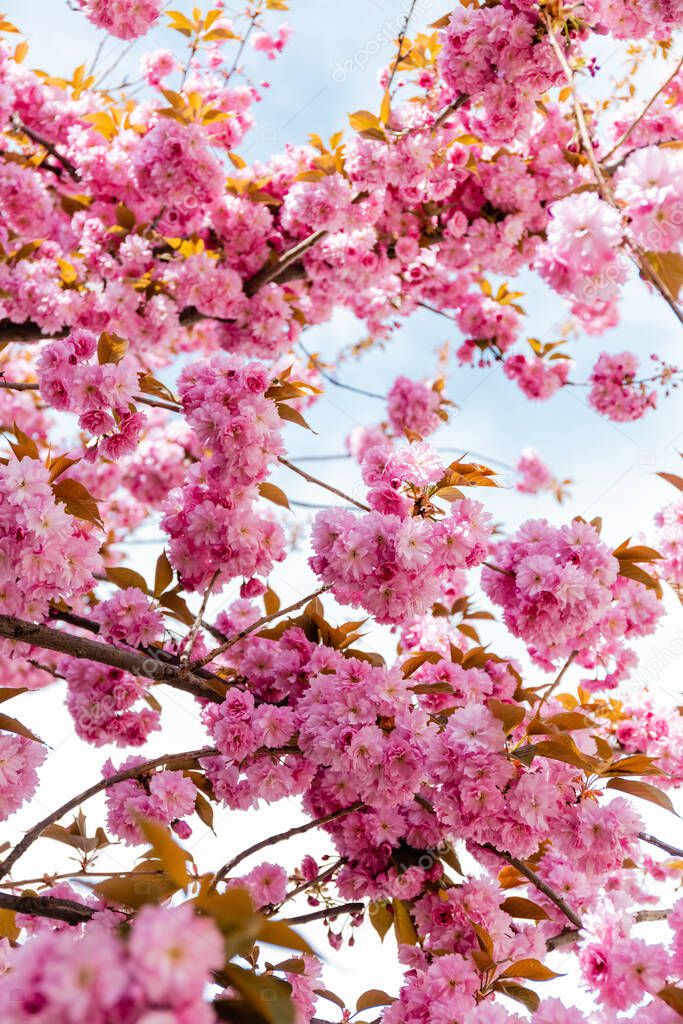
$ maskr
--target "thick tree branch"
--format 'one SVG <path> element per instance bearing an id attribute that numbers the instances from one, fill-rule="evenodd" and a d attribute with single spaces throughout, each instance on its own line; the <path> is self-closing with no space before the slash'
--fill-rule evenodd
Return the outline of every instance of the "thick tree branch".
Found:
<path id="1" fill-rule="evenodd" d="M 188 669 L 184 670 L 163 660 L 155 655 L 126 650 L 49 627 L 24 621 L 12 616 L 0 615 L 0 636 L 10 640 L 66 654 L 76 658 L 93 661 L 127 671 L 134 675 L 169 685 L 175 688 L 215 703 L 222 703 L 224 694 L 211 687 L 211 673 L 205 673 L 201 676 Z M 225 687 L 230 685 L 226 680 Z"/>
<path id="2" fill-rule="evenodd" d="M 72 900 L 46 896 L 18 895 L 2 892 L 0 896 L 0 908 L 9 910 L 24 914 L 48 918 L 61 921 L 71 925 L 83 924 L 91 919 L 95 913 L 94 909 Z"/>
<path id="3" fill-rule="evenodd" d="M 306 252 L 324 238 L 329 232 L 325 229 L 314 232 L 282 254 L 277 260 L 264 266 L 261 270 L 245 281 L 243 289 L 247 297 L 252 297 L 263 287 L 270 282 L 279 281 L 284 272 L 294 263 L 298 261 Z"/>

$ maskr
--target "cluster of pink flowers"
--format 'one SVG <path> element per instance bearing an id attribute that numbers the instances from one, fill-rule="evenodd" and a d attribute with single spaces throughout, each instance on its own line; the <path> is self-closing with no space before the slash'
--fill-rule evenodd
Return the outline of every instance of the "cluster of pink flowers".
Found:
<path id="1" fill-rule="evenodd" d="M 535 661 L 549 671 L 562 659 L 574 655 L 578 664 L 597 673 L 582 682 L 587 690 L 611 689 L 628 676 L 637 663 L 637 657 L 626 644 L 629 640 L 653 633 L 662 614 L 662 607 L 655 594 L 637 582 L 618 575 L 618 563 L 591 524 L 575 519 L 570 526 L 554 528 L 544 520 L 531 520 L 522 525 L 512 539 L 499 544 L 492 555 L 496 568 L 486 567 L 482 573 L 482 586 L 491 599 L 502 607 L 504 620 L 511 632 L 523 639 Z"/>
<path id="2" fill-rule="evenodd" d="M 148 694 L 147 681 L 132 675 L 120 669 L 85 660 L 65 657 L 60 660 L 59 669 L 67 682 L 66 705 L 73 719 L 77 736 L 97 746 L 114 742 L 119 746 L 142 746 L 152 731 L 160 728 L 160 714 L 152 707 L 134 708 L 135 704 L 145 700 Z"/>
<path id="3" fill-rule="evenodd" d="M 158 18 L 163 5 L 161 0 L 79 0 L 85 15 L 94 25 L 121 39 L 131 40 L 144 35 L 149 31 Z"/>
<path id="4" fill-rule="evenodd" d="M 171 825 L 181 838 L 186 839 L 191 833 L 191 828 L 184 819 L 194 812 L 197 791 L 193 782 L 180 771 L 158 770 L 148 777 L 139 777 L 117 783 L 109 787 L 106 794 L 107 810 L 107 823 L 110 831 L 126 844 L 140 844 L 143 840 L 139 827 L 139 818 L 143 817 Z M 144 757 L 130 757 L 116 770 L 109 759 L 103 769 L 104 778 L 108 778 L 120 771 L 144 763 Z"/>
<path id="5" fill-rule="evenodd" d="M 647 943 L 630 935 L 629 920 L 608 919 L 601 915 L 596 923 L 595 933 L 582 944 L 579 961 L 585 979 L 595 992 L 599 1002 L 614 1010 L 626 1010 L 642 1001 L 646 995 L 655 995 L 664 988 L 668 980 L 680 974 L 680 965 L 676 965 L 671 953 L 662 945 Z"/>
<path id="6" fill-rule="evenodd" d="M 503 142 L 513 138 L 530 118 L 535 97 L 546 91 L 561 79 L 561 71 L 539 21 L 535 6 L 520 0 L 501 0 L 501 2 L 481 9 L 457 6 L 440 38 L 442 48 L 439 58 L 439 71 L 452 99 L 467 95 L 483 105 L 483 114 L 475 122 L 478 132 L 491 142 Z"/>
<path id="7" fill-rule="evenodd" d="M 586 329 L 589 330 L 594 313 L 603 318 L 611 316 L 611 309 L 628 274 L 629 260 L 618 250 L 625 234 L 619 212 L 592 192 L 582 192 L 562 199 L 552 205 L 547 230 L 547 240 L 539 252 L 538 267 L 540 274 L 555 290 L 571 299 L 573 312 L 584 320 Z"/>
<path id="8" fill-rule="evenodd" d="M 387 507 L 386 496 L 390 498 L 395 511 L 374 511 L 361 515 L 342 510 L 319 512 L 313 524 L 312 541 L 315 554 L 310 560 L 310 566 L 341 602 L 366 609 L 380 622 L 396 623 L 425 611 L 438 597 L 440 587 L 438 578 L 441 573 L 480 564 L 486 556 L 490 532 L 489 519 L 479 502 L 465 499 L 454 503 L 450 514 L 438 522 L 411 516 L 406 509 L 404 495 L 392 495 L 388 484 L 382 495 L 382 506 Z"/>
<path id="9" fill-rule="evenodd" d="M 88 593 L 94 583 L 93 575 L 101 566 L 98 532 L 94 526 L 68 514 L 63 505 L 56 500 L 50 482 L 50 471 L 38 460 L 24 455 L 21 459 L 11 456 L 0 477 L 0 607 L 4 613 L 40 621 L 47 616 L 49 601 Z"/>
<path id="10" fill-rule="evenodd" d="M 589 401 L 599 414 L 617 422 L 629 422 L 641 418 L 647 410 L 656 406 L 657 400 L 656 392 L 647 388 L 645 383 L 636 381 L 639 362 L 631 352 L 624 352 L 612 355 L 603 351 L 594 365 L 590 379 L 592 385 L 589 395 Z"/>
<path id="11" fill-rule="evenodd" d="M 683 187 L 680 182 L 683 175 L 683 157 L 678 149 L 664 149 L 657 146 L 649 146 L 632 152 L 615 176 L 616 183 L 615 194 L 628 211 L 629 228 L 636 241 L 648 252 L 675 252 L 683 239 Z"/>
<path id="12" fill-rule="evenodd" d="M 547 400 L 566 384 L 573 362 L 568 359 L 561 359 L 553 361 L 543 359 L 535 355 L 527 356 L 517 352 L 505 359 L 504 370 L 506 376 L 517 383 L 528 399 L 535 400 Z"/>
<path id="13" fill-rule="evenodd" d="M 43 931 L 30 942 L 16 947 L 9 953 L 9 971 L 0 980 L 0 998 L 3 1020 L 10 1024 L 50 1024 L 59 1020 L 72 1024 L 182 1024 L 211 1024 L 217 1019 L 202 997 L 213 972 L 224 962 L 224 940 L 212 921 L 195 915 L 189 903 L 174 908 L 147 906 L 139 911 L 125 940 L 118 935 L 104 915 L 101 922 L 93 921 L 79 937 L 67 931 Z"/>
<path id="14" fill-rule="evenodd" d="M 656 704 L 652 697 L 646 695 L 633 698 L 623 706 L 623 718 L 614 724 L 613 734 L 621 749 L 629 754 L 639 753 L 655 758 L 657 763 L 665 774 L 658 782 L 661 787 L 675 787 L 683 784 L 683 715 L 672 716 L 667 708 L 661 704 Z"/>
<path id="15" fill-rule="evenodd" d="M 589 629 L 603 618 L 611 605 L 619 564 L 592 525 L 575 519 L 571 525 L 555 528 L 545 520 L 530 520 L 523 524 L 512 538 L 498 545 L 492 554 L 498 571 L 485 567 L 482 573 L 482 585 L 491 600 L 503 608 L 504 621 L 513 634 L 520 637 L 536 652 L 547 651 L 550 645 L 572 649 L 582 646 L 582 638 Z"/>
<path id="16" fill-rule="evenodd" d="M 170 118 L 160 117 L 154 126 L 141 138 L 133 152 L 133 170 L 139 197 L 138 203 L 141 217 L 148 215 L 158 216 L 161 231 L 171 233 L 189 233 L 201 227 L 211 207 L 219 201 L 223 193 L 224 173 L 220 163 L 210 150 L 205 132 L 197 125 L 184 125 Z"/>
<path id="17" fill-rule="evenodd" d="M 284 557 L 284 537 L 278 523 L 256 511 L 257 485 L 265 479 L 270 465 L 283 450 L 279 415 L 275 403 L 264 395 L 270 384 L 263 364 L 244 361 L 238 357 L 220 354 L 205 362 L 196 363 L 184 370 L 179 381 L 179 390 L 188 422 L 204 454 L 189 470 L 183 486 L 172 491 L 166 504 L 162 525 L 171 537 L 170 558 L 188 588 L 197 589 L 207 585 L 216 570 L 220 570 L 217 586 L 235 575 L 250 577 L 267 573 L 274 562 Z"/>
<path id="18" fill-rule="evenodd" d="M 397 435 L 402 435 L 406 430 L 426 437 L 435 432 L 441 424 L 446 414 L 442 411 L 442 399 L 439 390 L 428 382 L 414 381 L 404 376 L 400 376 L 396 379 L 387 396 L 387 411 L 390 426 Z"/>
<path id="19" fill-rule="evenodd" d="M 280 865 L 266 862 L 252 869 L 247 875 L 231 880 L 229 887 L 237 887 L 246 889 L 250 896 L 254 905 L 257 909 L 279 904 L 285 898 L 288 878 L 287 873 Z"/>
<path id="20" fill-rule="evenodd" d="M 128 587 L 116 592 L 113 597 L 99 603 L 94 610 L 93 617 L 100 625 L 100 635 L 107 641 L 116 645 L 147 646 L 159 639 L 163 632 L 163 620 L 161 614 L 152 605 L 148 597 L 135 587 Z"/>
<path id="21" fill-rule="evenodd" d="M 659 529 L 657 541 L 657 548 L 663 557 L 657 566 L 660 576 L 676 586 L 683 587 L 683 498 L 679 498 L 656 513 L 655 518 L 655 524 Z"/>
<path id="22" fill-rule="evenodd" d="M 16 438 L 0 479 L 0 612 L 40 624 L 54 616 L 46 653 L 6 640 L 9 687 L 66 681 L 65 701 L 79 737 L 94 746 L 142 747 L 163 722 L 147 678 L 72 655 L 84 615 L 115 663 L 132 646 L 175 667 L 163 680 L 188 691 L 198 669 L 181 657 L 206 658 L 201 674 L 218 673 L 213 701 L 198 699 L 196 712 L 214 748 L 151 767 L 140 749 L 120 754 L 131 777 L 106 787 L 107 831 L 127 846 L 142 845 L 141 815 L 189 839 L 193 813 L 206 824 L 212 802 L 241 810 L 296 797 L 337 851 L 317 864 L 309 854 L 294 873 L 271 861 L 229 879 L 192 878 L 186 905 L 121 913 L 68 885 L 45 888 L 44 897 L 86 903 L 95 916 L 85 927 L 19 913 L 23 945 L 0 940 L 0 1016 L 10 1024 L 209 1024 L 232 1007 L 211 1007 L 212 985 L 226 958 L 225 937 L 188 902 L 230 908 L 239 886 L 267 918 L 297 891 L 313 908 L 369 898 L 381 921 L 410 917 L 419 941 L 399 948 L 407 972 L 398 999 L 381 1014 L 388 1024 L 523 1024 L 499 996 L 519 996 L 513 962 L 544 956 L 572 919 L 584 978 L 601 1005 L 591 1024 L 672 1024 L 676 1012 L 655 996 L 666 983 L 681 983 L 683 902 L 671 912 L 672 953 L 631 938 L 636 906 L 653 903 L 653 882 L 676 878 L 674 865 L 642 856 L 640 817 L 608 787 L 622 753 L 656 758 L 670 791 L 683 779 L 683 719 L 647 700 L 586 699 L 586 693 L 614 689 L 637 665 L 630 641 L 654 631 L 662 605 L 582 519 L 562 527 L 532 521 L 498 544 L 483 504 L 461 497 L 462 475 L 422 440 L 447 419 L 440 383 L 396 378 L 387 397 L 387 423 L 354 432 L 347 446 L 360 463 L 365 497 L 315 517 L 309 566 L 337 602 L 363 609 L 398 638 L 397 662 L 365 649 L 363 622 L 327 622 L 320 593 L 283 612 L 273 567 L 297 546 L 298 523 L 289 544 L 267 497 L 282 498 L 267 478 L 284 452 L 282 425 L 315 398 L 290 386 L 295 376 L 319 384 L 314 357 L 298 374 L 292 351 L 302 330 L 325 324 L 337 308 L 361 320 L 378 351 L 417 308 L 442 313 L 462 335 L 453 346 L 460 364 L 501 365 L 529 399 L 546 399 L 568 384 L 572 364 L 553 344 L 522 346 L 525 311 L 507 282 L 532 270 L 569 302 L 582 327 L 596 335 L 614 324 L 633 240 L 670 272 L 683 235 L 681 155 L 675 147 L 683 88 L 677 75 L 631 125 L 614 103 L 613 207 L 595 188 L 554 41 L 576 69 L 596 70 L 581 45 L 591 34 L 664 33 L 678 20 L 680 0 L 588 0 L 565 7 L 521 0 L 460 3 L 435 33 L 412 44 L 417 95 L 404 104 L 392 87 L 389 114 L 352 116 L 351 131 L 247 163 L 239 154 L 259 93 L 241 68 L 245 40 L 233 32 L 217 10 L 194 14 L 187 64 L 164 49 L 143 56 L 144 100 L 124 90 L 120 108 L 95 88 L 31 71 L 19 48 L 0 43 L 0 120 L 6 136 L 0 178 L 0 338 L 13 344 L 0 358 L 0 420 Z M 637 419 L 655 405 L 654 394 L 638 382 L 635 356 L 601 354 L 591 377 L 592 407 L 616 420 Z M 534 660 L 532 677 L 566 662 L 581 684 L 576 698 L 532 678 L 488 646 L 491 612 L 477 611 L 467 571 L 484 563 L 482 586 Z M 43 746 L 4 728 L 0 733 L 0 819 L 14 813 L 35 790 Z M 158 519 L 169 543 L 151 590 L 107 585 L 131 531 Z M 79 0 L 89 21 L 127 40 L 147 32 L 162 13 L 160 0 Z M 310 1024 L 321 987 L 319 961 L 306 954 L 279 967 L 291 987 L 296 1024 Z M 683 586 L 681 502 L 660 512 L 662 577 Z M 273 59 L 289 39 L 289 25 L 266 31 L 265 3 L 234 16 L 255 50 Z M 559 486 L 536 452 L 527 449 L 518 463 L 518 490 L 529 494 Z M 66 470 L 53 457 L 66 411 L 92 439 Z M 532 1013 L 534 1024 L 573 1024 L 584 1015 L 551 999 Z M 542 911 L 519 919 L 502 889 L 521 889 Z M 232 581 L 237 599 L 214 617 L 208 598 Z M 598 102 L 586 113 L 600 159 L 605 131 Z M 456 838 L 482 870 L 469 879 L 453 857 Z M 235 43 L 236 62 L 223 68 L 222 35 Z M 484 934 L 499 966 L 481 970 Z M 179 365 L 179 408 L 165 383 Z M 509 857 L 529 861 L 535 874 L 514 873 Z M 25 339 L 40 342 L 24 358 L 13 351 Z M 161 406 L 144 416 L 135 407 L 140 398 Z M 107 760 L 102 775 L 110 784 L 118 770 Z M 381 82 L 406 71 L 390 64 Z M 660 360 L 662 382 L 675 372 Z"/>
<path id="23" fill-rule="evenodd" d="M 46 751 L 40 743 L 22 736 L 0 731 L 0 820 L 7 820 L 24 802 L 32 797 L 38 785 L 37 769 L 45 759 Z"/>
<path id="24" fill-rule="evenodd" d="M 596 25 L 597 30 L 608 31 L 618 39 L 639 38 L 647 36 L 657 39 L 666 39 L 680 24 L 680 10 L 676 0 L 641 0 L 637 3 L 627 0 L 585 0 L 586 13 Z"/>
<path id="25" fill-rule="evenodd" d="M 285 22 L 280 24 L 276 33 L 261 32 L 255 33 L 252 37 L 252 46 L 258 52 L 266 53 L 269 59 L 274 59 L 284 48 L 293 31 L 292 26 Z"/>
<path id="26" fill-rule="evenodd" d="M 103 457 L 115 460 L 133 451 L 136 445 L 145 420 L 141 413 L 130 409 L 138 386 L 137 363 L 133 356 L 125 355 L 117 362 L 100 363 L 97 358 L 98 342 L 96 335 L 90 331 L 76 328 L 66 339 L 53 342 L 44 349 L 37 365 L 41 393 L 52 408 L 77 414 L 80 428 L 100 438 L 98 446 Z"/>
<path id="27" fill-rule="evenodd" d="M 149 85 L 155 87 L 161 86 L 161 82 L 180 67 L 178 61 L 169 50 L 160 49 L 155 51 L 144 53 L 140 62 L 141 73 Z"/>
<path id="28" fill-rule="evenodd" d="M 516 471 L 520 477 L 515 486 L 519 492 L 529 494 L 536 494 L 541 491 L 553 489 L 556 482 L 552 473 L 535 449 L 527 448 L 522 453 L 516 465 Z"/>

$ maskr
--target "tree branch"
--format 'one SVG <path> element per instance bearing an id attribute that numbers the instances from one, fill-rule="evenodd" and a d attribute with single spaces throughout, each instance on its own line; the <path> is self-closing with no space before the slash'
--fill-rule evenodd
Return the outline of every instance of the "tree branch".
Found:
<path id="1" fill-rule="evenodd" d="M 140 394 L 137 394 L 132 397 L 136 402 L 157 408 L 162 408 L 177 413 L 182 411 L 182 406 L 178 403 L 172 403 L 159 399 Z M 39 384 L 31 382 L 17 382 L 4 380 L 0 380 L 0 389 L 11 390 L 19 392 L 30 391 L 39 391 Z"/>
<path id="2" fill-rule="evenodd" d="M 298 609 L 329 589 L 329 585 L 325 585 L 314 592 L 285 608 L 264 616 L 226 641 L 199 660 L 193 663 L 191 669 L 197 669 L 203 667 L 247 636 L 272 620 Z"/>
<path id="3" fill-rule="evenodd" d="M 174 763 L 206 757 L 220 756 L 220 752 L 215 748 L 207 747 L 173 754 L 166 754 L 138 765 L 124 769 L 108 777 L 102 779 L 66 802 L 27 831 L 20 841 L 0 864 L 0 879 L 8 874 L 19 859 L 40 836 L 47 827 L 56 822 L 66 814 L 94 795 L 128 779 L 137 778 L 162 766 L 171 767 Z"/>
<path id="4" fill-rule="evenodd" d="M 15 114 L 12 119 L 15 129 L 25 135 L 32 141 L 39 145 L 55 158 L 74 181 L 80 181 L 80 174 L 77 167 L 65 156 L 57 149 L 55 145 L 39 133 L 27 127 Z"/>
<path id="5" fill-rule="evenodd" d="M 34 916 L 44 917 L 64 922 L 71 925 L 83 924 L 91 919 L 95 913 L 95 909 L 72 900 L 46 896 L 18 895 L 7 893 L 0 893 L 0 908 Z"/>
<path id="6" fill-rule="evenodd" d="M 526 878 L 555 905 L 574 926 L 580 931 L 583 926 L 581 920 L 561 897 L 537 874 L 522 861 L 512 856 L 507 852 L 499 850 L 490 843 L 483 843 L 482 847 L 504 860 Z"/>
<path id="7" fill-rule="evenodd" d="M 593 172 L 601 197 L 621 215 L 621 210 L 616 200 L 611 182 L 596 157 L 591 137 L 577 90 L 573 71 L 562 49 L 555 36 L 550 19 L 546 16 L 542 16 L 547 30 L 549 40 L 565 76 L 571 93 L 575 116 L 583 149 Z M 639 268 L 642 274 L 660 293 L 679 321 L 683 324 L 683 313 L 666 283 L 652 265 L 647 254 L 635 240 L 624 230 L 624 247 L 630 252 L 634 262 Z"/>
<path id="8" fill-rule="evenodd" d="M 639 833 L 639 838 L 645 842 L 661 849 L 673 856 L 683 857 L 683 850 L 667 843 L 649 834 L 643 833 Z"/>
<path id="9" fill-rule="evenodd" d="M 213 679 L 207 671 L 200 676 L 188 669 L 184 670 L 161 660 L 154 655 L 119 648 L 85 637 L 81 637 L 45 626 L 27 622 L 12 616 L 0 615 L 0 636 L 9 640 L 63 653 L 79 659 L 93 661 L 127 671 L 134 675 L 169 685 L 175 688 L 215 703 L 221 703 L 225 696 L 207 684 Z M 229 682 L 225 680 L 225 687 L 230 686 Z"/>
<path id="10" fill-rule="evenodd" d="M 329 908 L 316 911 L 296 917 L 285 919 L 288 925 L 299 925 L 321 920 L 332 919 L 346 913 L 355 914 L 365 910 L 365 904 L 361 902 L 350 902 L 333 908 Z"/>
<path id="11" fill-rule="evenodd" d="M 653 104 L 659 96 L 677 76 L 683 66 L 683 58 L 681 58 L 674 70 L 664 82 L 651 97 L 641 112 L 629 126 L 618 140 L 609 151 L 602 159 L 603 164 L 611 158 L 621 147 L 627 140 L 635 129 L 645 116 Z"/>
<path id="12" fill-rule="evenodd" d="M 309 482 L 323 488 L 349 502 L 364 511 L 369 512 L 370 510 L 369 506 L 357 501 L 345 493 L 309 474 L 284 458 L 278 455 L 278 461 L 285 466 Z"/>
<path id="13" fill-rule="evenodd" d="M 314 819 L 262 840 L 251 846 L 238 854 L 223 866 L 216 874 L 214 881 L 214 886 L 225 878 L 235 867 L 252 854 L 293 837 L 304 833 L 347 815 L 363 807 L 362 801 L 358 801 L 344 808 L 329 813 L 321 817 Z"/>
<path id="14" fill-rule="evenodd" d="M 243 290 L 248 297 L 253 297 L 262 287 L 271 282 L 278 280 L 285 271 L 319 241 L 323 239 L 329 233 L 325 228 L 311 234 L 285 252 L 275 261 L 267 264 L 251 277 L 246 280 L 243 285 Z"/>

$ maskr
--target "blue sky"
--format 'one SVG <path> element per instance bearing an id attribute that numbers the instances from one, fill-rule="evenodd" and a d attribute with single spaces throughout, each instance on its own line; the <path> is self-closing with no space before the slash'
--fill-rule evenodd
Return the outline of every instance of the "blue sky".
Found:
<path id="1" fill-rule="evenodd" d="M 640 423 L 614 425 L 591 410 L 582 389 L 566 389 L 547 403 L 530 403 L 497 366 L 483 371 L 451 365 L 446 395 L 459 406 L 450 423 L 436 435 L 435 443 L 483 452 L 513 464 L 524 446 L 537 447 L 558 476 L 573 478 L 572 499 L 560 508 L 552 499 L 523 497 L 508 489 L 486 493 L 486 502 L 498 520 L 512 526 L 527 518 L 545 516 L 559 523 L 576 515 L 605 517 L 605 538 L 614 545 L 642 529 L 649 531 L 653 512 L 674 498 L 674 491 L 654 475 L 656 470 L 679 471 L 683 434 L 681 393 L 675 393 Z M 391 59 L 390 39 L 399 29 L 408 0 L 293 0 L 286 18 L 296 30 L 283 56 L 273 63 L 256 54 L 249 62 L 255 81 L 267 78 L 272 84 L 256 109 L 258 124 L 239 152 L 249 160 L 266 157 L 290 142 L 303 143 L 311 130 L 325 137 L 347 125 L 346 113 L 362 107 L 378 109 L 377 70 Z M 651 351 L 674 361 L 680 356 L 677 325 L 668 308 L 635 277 L 625 292 L 620 326 L 600 338 L 581 337 L 571 350 L 578 364 L 573 378 L 583 381 L 600 351 L 636 350 L 647 367 Z M 455 351 L 461 340 L 456 329 L 438 317 L 420 310 L 379 350 L 373 351 L 357 363 L 345 363 L 339 375 L 348 383 L 385 393 L 396 375 L 427 376 L 435 370 L 435 350 L 447 340 Z M 57 73 L 69 71 L 93 55 L 101 35 L 61 0 L 5 0 L 6 15 L 27 32 L 32 46 L 26 63 Z M 308 416 L 317 436 L 292 427 L 287 435 L 292 456 L 342 451 L 343 435 L 355 425 L 375 422 L 384 415 L 383 404 L 331 387 Z M 66 779 L 101 764 L 104 752 L 86 748 L 76 740 L 55 692 L 49 739 L 55 748 L 55 769 L 40 796 L 48 805 L 64 789 Z M 679 603 L 669 597 L 670 620 L 657 636 L 641 644 L 641 658 L 653 667 L 648 680 L 672 693 L 680 689 L 676 665 L 683 629 Z M 343 964 L 336 983 L 354 995 L 371 985 L 395 990 L 392 956 L 371 937 L 361 940 L 353 958 Z M 519 285 L 529 317 L 527 335 L 554 341 L 565 305 L 537 279 L 525 274 Z M 121 58 L 109 81 L 135 75 L 140 52 L 164 46 L 184 54 L 184 38 L 160 27 L 126 53 L 124 44 L 108 39 L 99 65 L 106 68 Z M 329 323 L 306 332 L 306 348 L 330 355 L 365 336 L 364 325 L 342 311 Z M 245 846 L 299 815 L 290 804 L 271 813 L 267 823 L 226 812 L 217 818 L 226 825 L 229 849 Z M 197 738 L 196 721 L 185 700 L 164 694 L 164 704 L 170 703 L 170 721 L 156 745 L 181 750 Z M 286 603 L 314 588 L 301 554 L 272 580 Z M 321 463 L 320 476 L 347 490 L 357 487 L 357 474 L 348 463 Z M 447 12 L 445 0 L 417 0 L 413 25 L 423 26 Z M 276 478 L 292 497 L 313 501 L 326 500 L 300 480 L 280 473 Z M 612 43 L 600 53 L 606 75 L 619 67 L 627 44 Z M 218 846 L 210 836 L 199 851 L 208 865 Z M 157 553 L 136 548 L 136 566 L 149 564 Z M 666 833 L 664 813 L 654 809 L 652 827 Z M 591 95 L 604 89 L 604 74 L 589 84 Z M 662 64 L 652 75 L 655 83 L 667 76 Z M 181 0 L 171 6 L 184 10 L 189 6 Z M 377 641 L 387 647 L 387 637 L 377 634 Z M 303 853 L 311 846 L 308 841 L 297 848 Z M 380 979 L 380 968 L 392 973 Z"/>

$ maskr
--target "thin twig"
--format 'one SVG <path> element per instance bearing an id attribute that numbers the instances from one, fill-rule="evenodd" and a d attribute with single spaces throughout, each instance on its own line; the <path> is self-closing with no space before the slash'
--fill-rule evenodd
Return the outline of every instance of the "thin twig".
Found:
<path id="1" fill-rule="evenodd" d="M 196 616 L 186 640 L 186 645 L 181 660 L 181 666 L 185 667 L 189 663 L 196 638 L 202 623 L 210 595 L 214 585 L 221 571 L 220 568 L 215 571 L 203 597 L 200 608 Z M 199 662 L 198 667 L 202 667 L 202 662 Z"/>
<path id="2" fill-rule="evenodd" d="M 238 854 L 222 867 L 215 876 L 214 885 L 223 880 L 234 868 L 251 855 L 271 846 L 331 822 L 358 810 L 363 807 L 362 801 L 357 801 L 347 807 L 331 812 L 323 816 L 269 837 L 254 844 Z"/>
<path id="3" fill-rule="evenodd" d="M 299 340 L 299 346 L 309 360 L 311 364 L 323 378 L 336 387 L 367 397 L 383 401 L 387 401 L 387 396 L 385 395 L 365 390 L 345 383 L 337 379 L 324 368 L 320 360 L 309 352 Z"/>
<path id="4" fill-rule="evenodd" d="M 297 610 L 330 588 L 326 585 L 287 607 L 266 615 L 262 617 L 232 637 L 191 665 L 192 670 L 202 668 L 250 634 L 269 622 L 292 611 Z"/>
<path id="5" fill-rule="evenodd" d="M 483 561 L 482 565 L 487 568 L 500 574 L 508 576 L 514 576 L 514 573 L 510 570 L 506 570 L 488 561 Z"/>
<path id="6" fill-rule="evenodd" d="M 535 718 L 540 717 L 540 712 L 550 697 L 556 690 L 560 684 L 565 674 L 573 662 L 578 653 L 578 650 L 573 650 L 568 657 L 565 663 L 559 672 L 556 678 L 544 695 L 535 711 Z"/>
<path id="7" fill-rule="evenodd" d="M 336 907 L 323 909 L 299 916 L 286 919 L 287 925 L 300 925 L 321 920 L 333 919 L 343 914 L 357 914 L 365 910 L 365 904 L 361 902 L 350 902 Z"/>
<path id="8" fill-rule="evenodd" d="M 639 838 L 645 842 L 661 849 L 673 856 L 683 857 L 683 849 L 676 847 L 661 840 L 649 834 L 643 833 L 639 833 Z"/>
<path id="9" fill-rule="evenodd" d="M 558 908 L 571 923 L 579 930 L 583 927 L 581 920 L 562 898 L 534 871 L 522 861 L 506 852 L 498 849 L 489 843 L 483 843 L 483 848 L 493 853 L 505 861 L 523 875 Z"/>
<path id="10" fill-rule="evenodd" d="M 21 132 L 34 142 L 39 145 L 55 158 L 74 181 L 80 181 L 80 173 L 75 165 L 57 149 L 55 145 L 42 135 L 26 126 L 15 114 L 12 119 L 16 130 Z"/>
<path id="11" fill-rule="evenodd" d="M 77 795 L 71 798 L 28 830 L 20 841 L 0 864 L 0 878 L 5 877 L 18 860 L 40 836 L 47 827 L 56 822 L 66 814 L 96 794 L 126 780 L 141 776 L 159 767 L 191 759 L 220 756 L 220 752 L 215 748 L 206 747 L 174 754 L 166 754 L 138 765 L 127 768 L 99 781 Z"/>
<path id="12" fill-rule="evenodd" d="M 602 157 L 602 164 L 606 163 L 627 140 L 638 125 L 646 115 L 653 104 L 659 96 L 677 76 L 683 66 L 683 58 L 680 59 L 676 67 L 663 84 L 655 92 L 637 117 L 629 126 L 607 154 Z"/>
<path id="13" fill-rule="evenodd" d="M 231 67 L 225 77 L 226 83 L 237 69 L 239 61 L 243 53 L 248 40 L 254 28 L 260 11 L 256 10 L 252 13 L 249 26 L 241 40 Z"/>
<path id="14" fill-rule="evenodd" d="M 410 8 L 406 15 L 397 39 L 397 53 L 386 87 L 387 91 L 390 91 L 400 63 L 403 57 L 408 55 L 402 53 L 403 44 L 406 36 L 410 21 L 412 17 L 417 0 L 412 0 Z"/>
<path id="15" fill-rule="evenodd" d="M 356 506 L 358 508 L 369 513 L 370 509 L 369 506 L 357 501 L 345 493 L 309 474 L 284 458 L 279 456 L 278 461 L 283 465 L 290 469 L 309 482 L 321 487 Z"/>
<path id="16" fill-rule="evenodd" d="M 278 906 L 278 911 L 286 903 L 311 887 L 315 885 L 321 885 L 328 881 L 345 862 L 347 858 L 341 857 L 329 867 L 320 872 L 316 877 L 310 880 L 305 880 L 288 892 Z"/>
<path id="17" fill-rule="evenodd" d="M 469 94 L 462 94 L 454 101 L 447 106 L 436 118 L 432 126 L 432 131 L 435 131 L 443 125 L 448 120 L 450 116 L 466 103 L 470 98 Z"/>
<path id="18" fill-rule="evenodd" d="M 574 74 L 561 47 L 556 38 L 549 18 L 542 16 L 548 33 L 548 38 L 563 71 L 571 92 L 575 116 L 584 152 L 593 172 L 601 197 L 615 209 L 621 217 L 621 210 L 616 200 L 611 182 L 597 159 L 581 102 L 576 87 Z M 660 293 L 679 321 L 683 324 L 683 314 L 668 286 L 653 266 L 648 255 L 636 241 L 630 237 L 622 225 L 624 238 L 623 245 L 630 254 L 643 275 Z"/>

